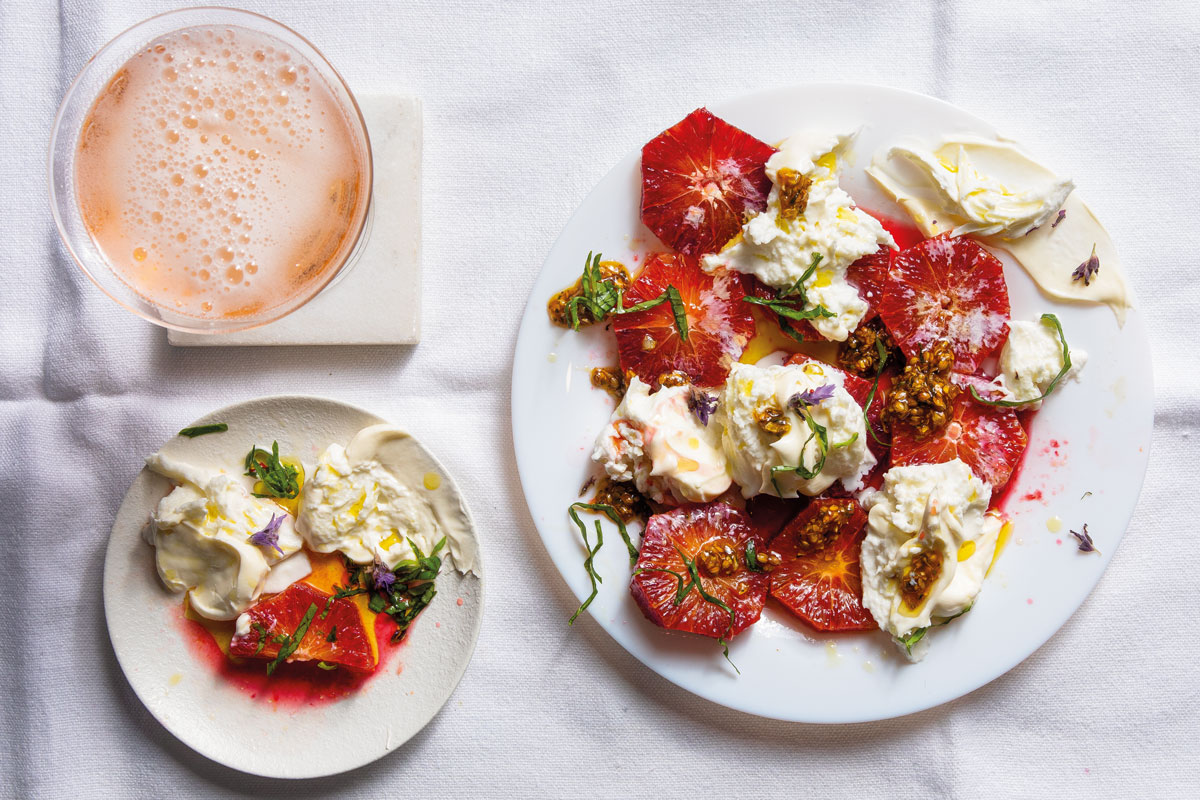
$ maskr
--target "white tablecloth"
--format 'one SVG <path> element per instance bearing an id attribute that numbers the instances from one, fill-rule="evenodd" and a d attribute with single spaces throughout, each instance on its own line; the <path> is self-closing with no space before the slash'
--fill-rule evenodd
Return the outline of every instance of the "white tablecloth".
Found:
<path id="1" fill-rule="evenodd" d="M 281 796 L 722 796 L 1193 797 L 1200 774 L 1200 615 L 1196 615 L 1200 533 L 1184 511 L 1197 480 L 1200 377 L 1196 340 L 1198 241 L 1194 216 L 1200 191 L 1200 9 L 1193 3 L 1078 2 L 1073 9 L 1035 0 L 992 2 L 600 2 L 592 5 L 476 0 L 360 4 L 314 0 L 246 3 L 310 36 L 358 91 L 397 90 L 420 94 L 425 102 L 424 342 L 416 348 L 189 350 L 168 348 L 164 334 L 105 299 L 68 260 L 54 230 L 45 194 L 44 157 L 50 124 L 61 94 L 84 60 L 117 31 L 172 4 L 155 2 L 4 0 L 0 5 L 0 187 L 0 520 L 0 796 L 7 798 Z M 826 728 L 765 721 L 711 705 L 665 682 L 622 651 L 589 619 L 565 626 L 574 603 L 535 535 L 515 473 L 508 413 L 510 363 L 519 313 L 551 241 L 588 190 L 620 157 L 697 106 L 760 88 L 831 78 L 880 82 L 934 94 L 994 121 L 1075 179 L 1118 241 L 1153 334 L 1158 412 L 1150 470 L 1137 515 L 1103 580 L 1079 613 L 1031 659 L 985 688 L 939 709 L 879 724 Z M 113 515 L 141 460 L 185 421 L 226 402 L 279 392 L 318 393 L 360 404 L 410 427 L 449 465 L 469 495 L 480 527 L 490 589 L 482 635 L 471 667 L 444 712 L 400 751 L 349 775 L 295 784 L 251 778 L 198 757 L 151 718 L 125 683 L 105 634 L 100 587 L 104 547 Z"/>

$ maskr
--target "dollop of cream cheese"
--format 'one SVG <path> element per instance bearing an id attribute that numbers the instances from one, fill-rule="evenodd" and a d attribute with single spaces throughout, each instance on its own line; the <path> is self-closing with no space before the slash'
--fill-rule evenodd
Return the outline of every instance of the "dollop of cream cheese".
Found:
<path id="1" fill-rule="evenodd" d="M 720 425 L 713 418 L 704 426 L 689 407 L 690 386 L 663 387 L 653 394 L 646 383 L 634 376 L 608 424 L 596 440 L 592 458 L 602 464 L 609 477 L 618 481 L 633 481 L 640 492 L 661 504 L 671 497 L 680 502 L 707 502 L 725 492 L 731 484 L 727 460 L 721 448 Z"/>
<path id="2" fill-rule="evenodd" d="M 816 360 L 800 365 L 763 366 L 735 363 L 723 389 L 718 411 L 722 432 L 722 443 L 734 480 L 747 498 L 760 494 L 789 497 L 818 495 L 839 479 L 850 492 L 861 488 L 863 479 L 877 461 L 867 446 L 867 435 L 862 408 L 845 389 L 841 372 Z M 821 472 L 808 479 L 793 471 L 772 472 L 772 468 L 802 465 L 809 471 L 815 469 L 820 459 L 820 445 L 810 426 L 788 403 L 792 396 L 831 384 L 835 387 L 832 396 L 809 408 L 815 422 L 825 428 L 829 446 Z M 767 433 L 758 423 L 754 412 L 765 406 L 773 406 L 783 411 L 790 428 L 782 435 Z"/>
<path id="3" fill-rule="evenodd" d="M 174 592 L 187 592 L 190 605 L 200 615 L 212 620 L 231 620 L 250 607 L 262 592 L 272 566 L 300 550 L 301 542 L 290 517 L 280 506 L 267 499 L 253 497 L 241 480 L 228 474 L 201 469 L 158 453 L 147 458 L 147 468 L 179 484 L 154 508 L 147 531 L 155 550 L 157 572 L 165 585 Z M 284 517 L 277 530 L 280 553 L 273 548 L 255 546 L 248 537 L 270 525 L 272 517 Z"/>
<path id="4" fill-rule="evenodd" d="M 401 562 L 414 559 L 413 542 L 427 556 L 444 535 L 452 564 L 462 573 L 474 571 L 476 546 L 466 509 L 437 472 L 440 468 L 408 433 L 391 425 L 381 424 L 361 429 L 345 447 L 333 443 L 320 455 L 315 469 L 303 488 L 296 528 L 314 552 L 340 552 L 354 563 L 365 564 L 378 561 L 391 569 Z M 427 477 L 432 474 L 440 479 L 431 482 Z"/>
<path id="5" fill-rule="evenodd" d="M 894 467 L 885 474 L 883 487 L 865 502 L 869 508 L 867 533 L 860 553 L 864 604 L 882 629 L 898 639 L 966 612 L 977 598 L 992 560 L 1002 522 L 997 514 L 988 511 L 992 488 L 977 478 L 963 461 L 957 459 L 944 463 Z M 935 552 L 941 557 L 940 568 L 922 603 L 914 608 L 907 606 L 900 591 L 913 557 L 924 551 Z M 917 647 L 909 655 L 915 661 L 924 655 L 925 648 Z"/>
<path id="6" fill-rule="evenodd" d="M 1042 320 L 1030 321 L 1012 320 L 1009 324 L 1009 334 L 1000 357 L 1001 374 L 996 381 L 1008 400 L 1026 402 L 1042 396 L 1064 366 L 1062 346 L 1056 331 L 1050 324 Z M 1072 365 L 1065 378 L 1076 378 L 1086 363 L 1088 354 L 1079 348 L 1068 348 Z M 1040 407 L 1041 401 L 1028 405 L 1032 408 Z"/>
<path id="7" fill-rule="evenodd" d="M 440 528 L 428 504 L 422 501 L 415 491 L 373 458 L 351 462 L 343 445 L 332 444 L 318 457 L 317 466 L 305 486 L 298 514 L 298 527 L 308 546 L 319 553 L 340 552 L 356 564 L 366 564 L 378 561 L 391 569 L 401 562 L 416 559 L 413 542 L 427 555 L 441 536 Z"/>
<path id="8" fill-rule="evenodd" d="M 874 217 L 855 207 L 852 199 L 840 186 L 838 176 L 839 163 L 844 161 L 854 135 L 805 132 L 786 139 L 766 164 L 767 174 L 776 185 L 771 189 L 766 210 L 748 219 L 739 235 L 719 253 L 706 256 L 701 263 L 707 272 L 721 267 L 752 275 L 771 287 L 782 289 L 792 287 L 809 269 L 815 255 L 820 257 L 816 270 L 804 284 L 809 308 L 822 305 L 835 316 L 810 320 L 813 326 L 822 336 L 833 341 L 844 341 L 866 315 L 868 305 L 846 278 L 847 268 L 861 257 L 873 253 L 882 245 L 895 247 L 894 240 Z M 778 172 L 786 167 L 811 179 L 806 208 L 798 218 L 790 221 L 781 216 Z"/>
<path id="9" fill-rule="evenodd" d="M 1132 302 L 1120 261 L 1109 234 L 1074 190 L 1074 185 L 1030 157 L 1013 142 L 965 136 L 946 140 L 931 148 L 897 145 L 876 156 L 866 173 L 905 210 L 927 237 L 949 232 L 953 235 L 972 234 L 987 244 L 1008 251 L 1046 294 L 1057 299 L 1108 305 L 1122 325 Z M 1075 268 L 1090 258 L 1094 247 L 1101 268 L 1088 284 L 1072 279 Z"/>

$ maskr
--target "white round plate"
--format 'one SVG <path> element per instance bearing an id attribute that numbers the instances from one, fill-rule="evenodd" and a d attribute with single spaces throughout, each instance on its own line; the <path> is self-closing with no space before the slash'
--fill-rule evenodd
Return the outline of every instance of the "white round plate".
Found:
<path id="1" fill-rule="evenodd" d="M 301 706 L 254 699 L 197 657 L 181 623 L 182 596 L 166 591 L 156 575 L 153 549 L 141 537 L 153 505 L 170 490 L 169 482 L 144 468 L 131 485 L 117 514 L 107 550 L 104 569 L 104 607 L 114 652 L 131 686 L 153 716 L 179 739 L 209 759 L 248 773 L 277 778 L 307 778 L 335 774 L 367 764 L 403 744 L 427 724 L 451 696 L 471 659 L 482 618 L 483 581 L 477 553 L 473 573 L 461 574 L 447 561 L 437 581 L 438 594 L 410 629 L 406 642 L 356 692 L 341 700 Z M 251 446 L 279 442 L 280 452 L 300 458 L 310 475 L 318 454 L 330 443 L 347 443 L 359 429 L 386 421 L 357 407 L 322 398 L 288 396 L 264 398 L 219 409 L 191 425 L 225 421 L 230 430 L 191 439 L 175 436 L 160 451 L 190 463 L 237 472 Z M 443 482 L 430 498 L 439 514 L 461 515 L 471 539 L 465 543 L 478 551 L 469 512 L 454 482 L 443 466 L 418 443 L 416 450 L 424 470 L 439 473 Z"/>
<path id="2" fill-rule="evenodd" d="M 663 677 L 696 694 L 729 707 L 766 717 L 809 722 L 852 722 L 888 718 L 922 710 L 967 694 L 1011 669 L 1047 640 L 1085 600 L 1111 557 L 1133 513 L 1147 463 L 1153 413 L 1151 359 L 1142 315 L 1134 309 L 1121 329 L 1107 307 L 1063 304 L 1044 297 L 1017 264 L 1002 253 L 1014 319 L 1032 319 L 1049 310 L 1059 315 L 1071 345 L 1092 354 L 1079 382 L 1065 383 L 1033 422 L 1027 457 L 1006 506 L 1015 528 L 972 613 L 931 634 L 931 650 L 923 663 L 907 664 L 881 632 L 833 635 L 815 633 L 770 602 L 761 620 L 734 640 L 729 655 L 742 674 L 734 672 L 713 640 L 665 631 L 647 622 L 627 591 L 631 570 L 624 547 L 612 529 L 594 563 L 605 581 L 589 612 L 621 646 Z M 617 363 L 611 333 L 596 329 L 574 333 L 551 326 L 545 309 L 548 298 L 577 279 L 589 251 L 635 266 L 634 255 L 666 249 L 639 221 L 640 186 L 639 149 L 613 169 L 586 198 L 556 241 L 536 282 L 522 320 L 513 367 L 512 414 L 517 464 L 530 511 L 551 558 L 577 597 L 589 594 L 582 542 L 566 511 L 593 470 L 589 460 L 593 441 L 613 409 L 611 398 L 589 386 L 589 368 Z M 929 97 L 886 87 L 824 83 L 771 91 L 712 106 L 713 113 L 767 142 L 775 142 L 807 127 L 861 131 L 841 183 L 861 206 L 904 220 L 908 217 L 874 186 L 863 170 L 873 153 L 909 135 L 929 141 L 953 134 L 997 135 L 993 127 L 959 108 Z M 1068 531 L 1087 523 L 1102 555 L 1079 553 Z M 677 120 L 647 121 L 646 141 Z"/>

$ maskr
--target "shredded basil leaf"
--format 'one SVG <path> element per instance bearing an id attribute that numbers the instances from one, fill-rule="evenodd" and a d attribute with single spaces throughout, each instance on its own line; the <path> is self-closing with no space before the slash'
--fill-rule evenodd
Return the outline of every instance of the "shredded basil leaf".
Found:
<path id="1" fill-rule="evenodd" d="M 745 549 L 745 563 L 750 570 L 756 572 L 763 572 L 764 570 L 758 559 L 757 555 L 756 546 L 754 540 L 750 538 L 747 542 Z"/>
<path id="2" fill-rule="evenodd" d="M 327 671 L 336 670 L 338 665 L 328 663 L 324 661 L 318 661 L 317 666 L 321 669 Z"/>
<path id="3" fill-rule="evenodd" d="M 266 497 L 288 499 L 295 499 L 299 494 L 299 472 L 296 467 L 284 464 L 280 461 L 277 441 L 274 441 L 270 452 L 254 447 L 248 452 L 245 462 L 246 475 L 253 477 L 262 483 L 265 493 L 253 493 L 255 497 Z"/>
<path id="4" fill-rule="evenodd" d="M 295 631 L 282 642 L 278 655 L 267 667 L 267 675 L 272 674 L 276 667 L 285 662 L 296 650 L 306 634 L 311 623 L 317 612 L 317 605 L 313 602 L 309 606 Z"/>
<path id="5" fill-rule="evenodd" d="M 193 438 L 204 435 L 214 433 L 224 432 L 228 430 L 228 425 L 225 423 L 215 423 L 185 428 L 179 431 L 178 435 Z"/>
<path id="6" fill-rule="evenodd" d="M 916 644 L 922 640 L 930 628 L 924 627 L 912 631 L 904 637 L 898 637 L 897 640 L 905 649 L 907 654 L 912 655 L 912 649 Z"/>

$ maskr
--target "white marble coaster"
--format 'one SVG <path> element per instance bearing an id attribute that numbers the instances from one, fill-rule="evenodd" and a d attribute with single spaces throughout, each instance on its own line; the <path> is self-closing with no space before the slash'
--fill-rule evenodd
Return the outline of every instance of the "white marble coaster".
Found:
<path id="1" fill-rule="evenodd" d="M 368 241 L 357 263 L 306 305 L 277 322 L 245 332 L 203 335 L 168 330 L 168 343 L 178 346 L 259 346 L 373 344 L 412 344 L 420 341 L 421 274 L 421 187 L 422 129 L 420 98 L 397 95 L 357 95 L 371 138 L 374 171 L 372 220 Z"/>

